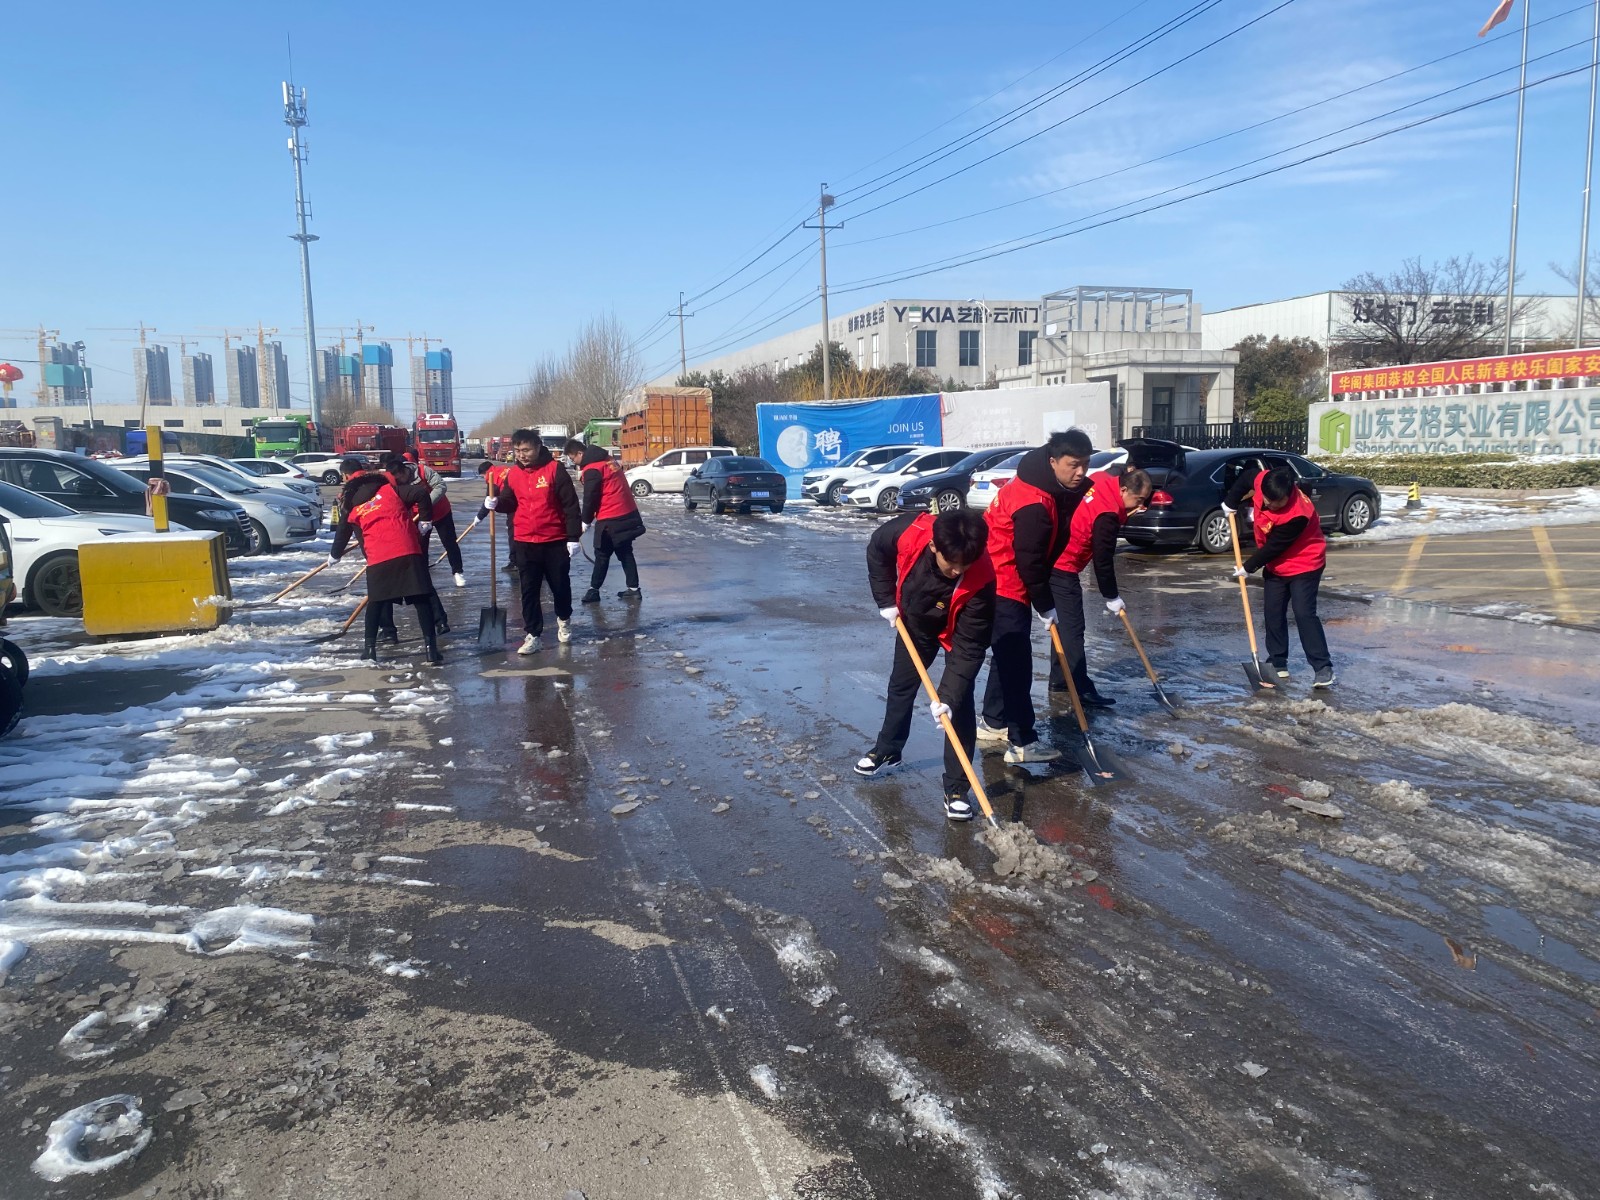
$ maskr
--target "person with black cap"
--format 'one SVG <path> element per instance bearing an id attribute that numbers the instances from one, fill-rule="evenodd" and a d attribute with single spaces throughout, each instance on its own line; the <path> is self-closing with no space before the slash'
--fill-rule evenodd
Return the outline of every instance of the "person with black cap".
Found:
<path id="1" fill-rule="evenodd" d="M 485 508 L 506 514 L 510 522 L 515 560 L 519 576 L 525 637 L 516 653 L 534 655 L 542 649 L 543 617 L 541 595 L 544 584 L 549 583 L 557 625 L 557 639 L 562 645 L 571 641 L 571 555 L 580 548 L 581 524 L 577 494 L 569 474 L 544 445 L 537 431 L 519 428 L 513 435 L 513 461 L 496 493 L 485 500 Z"/>
<path id="2" fill-rule="evenodd" d="M 571 439 L 564 446 L 566 457 L 579 472 L 582 483 L 580 513 L 583 529 L 593 528 L 594 564 L 589 587 L 580 600 L 583 604 L 598 603 L 611 558 L 615 556 L 623 568 L 625 588 L 617 593 L 620 599 L 637 600 L 642 596 L 632 542 L 647 531 L 623 469 L 604 448 Z"/>

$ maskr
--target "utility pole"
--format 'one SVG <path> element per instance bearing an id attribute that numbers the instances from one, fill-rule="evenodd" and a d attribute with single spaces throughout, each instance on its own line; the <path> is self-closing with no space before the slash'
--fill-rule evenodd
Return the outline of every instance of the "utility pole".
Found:
<path id="1" fill-rule="evenodd" d="M 1586 162 L 1583 191 L 1583 204 L 1578 275 L 1577 310 L 1574 347 L 1583 347 L 1586 300 L 1590 215 L 1590 197 L 1596 117 L 1597 83 L 1600 83 L 1600 0 L 1594 0 L 1594 28 L 1591 58 L 1591 79 L 1586 147 Z"/>
<path id="2" fill-rule="evenodd" d="M 1514 296 L 1523 137 L 1528 37 L 1530 21 L 1531 0 L 1525 0 L 1522 36 L 1514 160 L 1506 310 L 1506 322 L 1503 354 L 1511 354 L 1514 314 Z"/>
<path id="3" fill-rule="evenodd" d="M 294 166 L 296 211 L 298 232 L 290 237 L 299 242 L 306 341 L 306 366 L 309 391 L 310 420 L 314 425 L 320 421 L 320 399 L 317 381 L 316 360 L 316 342 L 308 244 L 319 239 L 307 231 L 309 210 L 304 198 L 303 181 L 303 167 L 307 157 L 307 148 L 302 139 L 301 130 L 308 123 L 305 88 L 295 89 L 291 81 L 282 83 L 285 122 L 292 130 L 287 142 Z"/>
<path id="4" fill-rule="evenodd" d="M 835 202 L 835 198 L 826 191 L 825 181 L 819 188 L 818 224 L 806 227 L 819 229 L 821 275 L 822 345 L 823 401 L 831 400 L 831 355 L 829 323 L 826 248 L 826 233 L 829 227 L 826 221 L 826 212 Z M 841 223 L 831 228 L 837 229 L 843 227 Z"/>
<path id="5" fill-rule="evenodd" d="M 686 317 L 692 317 L 696 314 L 684 312 L 684 302 L 685 296 L 684 292 L 680 291 L 680 299 L 677 308 L 669 311 L 674 312 L 678 319 L 680 338 L 680 379 L 687 375 L 685 339 L 684 321 Z"/>

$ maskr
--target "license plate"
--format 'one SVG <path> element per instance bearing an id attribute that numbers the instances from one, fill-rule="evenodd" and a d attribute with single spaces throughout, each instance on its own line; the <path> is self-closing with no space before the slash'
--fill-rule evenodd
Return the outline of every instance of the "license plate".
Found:
<path id="1" fill-rule="evenodd" d="M 975 485 L 978 490 L 985 490 L 990 487 L 990 483 L 986 481 L 978 481 Z"/>
<path id="2" fill-rule="evenodd" d="M 752 491 L 750 494 L 753 499 L 763 499 L 770 498 L 770 491 Z"/>

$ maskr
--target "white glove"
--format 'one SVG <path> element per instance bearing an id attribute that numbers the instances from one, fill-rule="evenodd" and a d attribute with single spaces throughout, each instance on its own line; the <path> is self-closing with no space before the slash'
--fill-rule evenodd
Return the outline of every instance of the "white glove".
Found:
<path id="1" fill-rule="evenodd" d="M 569 556 L 576 555 L 581 549 L 581 543 L 578 541 L 570 541 L 566 543 Z"/>
<path id="2" fill-rule="evenodd" d="M 418 532 L 426 538 L 431 532 L 433 528 L 433 524 L 429 521 L 419 521 L 417 525 Z"/>
<path id="3" fill-rule="evenodd" d="M 483 503 L 483 507 L 487 510 L 492 512 L 496 510 L 498 505 L 498 497 L 491 495 L 486 498 Z"/>
<path id="4" fill-rule="evenodd" d="M 1231 573 L 1234 578 L 1242 579 L 1247 577 L 1247 573 L 1242 566 L 1236 566 L 1232 569 Z"/>
<path id="5" fill-rule="evenodd" d="M 584 523 L 581 528 L 583 533 L 587 533 L 591 527 L 591 523 Z"/>
<path id="6" fill-rule="evenodd" d="M 1235 514 L 1236 510 L 1225 503 L 1221 505 L 1222 512 L 1226 515 L 1231 516 Z"/>
<path id="7" fill-rule="evenodd" d="M 951 716 L 952 710 L 949 705 L 934 700 L 930 705 L 930 715 L 935 725 L 941 725 L 941 718 L 947 718 Z"/>
<path id="8" fill-rule="evenodd" d="M 1117 615 L 1123 612 L 1126 606 L 1124 600 L 1119 597 L 1109 599 L 1105 602 L 1105 606 L 1108 613 L 1112 615 Z"/>
<path id="9" fill-rule="evenodd" d="M 1045 613 L 1038 615 L 1038 619 L 1046 628 L 1056 625 L 1056 611 L 1053 609 Z"/>
<path id="10" fill-rule="evenodd" d="M 330 554 L 326 561 L 325 566 L 331 566 L 336 564 L 339 560 L 338 558 Z"/>
<path id="11" fill-rule="evenodd" d="M 879 610 L 879 615 L 893 626 L 900 616 L 897 606 L 891 606 Z"/>

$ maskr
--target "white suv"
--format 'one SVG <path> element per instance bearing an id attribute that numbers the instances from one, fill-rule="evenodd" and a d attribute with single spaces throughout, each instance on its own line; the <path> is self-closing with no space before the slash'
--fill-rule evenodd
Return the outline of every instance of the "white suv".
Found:
<path id="1" fill-rule="evenodd" d="M 844 485 L 881 468 L 894 459 L 919 447 L 910 444 L 878 446 L 853 452 L 834 466 L 806 473 L 802 479 L 802 495 L 813 500 L 820 505 L 831 506 L 840 504 L 840 494 Z"/>
<path id="2" fill-rule="evenodd" d="M 892 460 L 877 471 L 863 476 L 844 486 L 840 493 L 840 503 L 847 507 L 876 510 L 891 515 L 897 511 L 897 501 L 901 489 L 921 476 L 936 473 L 954 465 L 973 452 L 969 449 L 944 447 L 918 447 Z"/>
<path id="3" fill-rule="evenodd" d="M 682 492 L 686 481 L 694 470 L 713 457 L 733 456 L 737 453 L 734 447 L 688 447 L 667 451 L 648 463 L 630 469 L 625 473 L 635 497 L 647 496 L 656 491 L 667 492 Z"/>
<path id="4" fill-rule="evenodd" d="M 308 475 L 324 484 L 338 486 L 342 481 L 341 465 L 342 460 L 341 456 L 325 452 L 304 452 L 293 456 L 289 462 L 303 471 Z"/>

